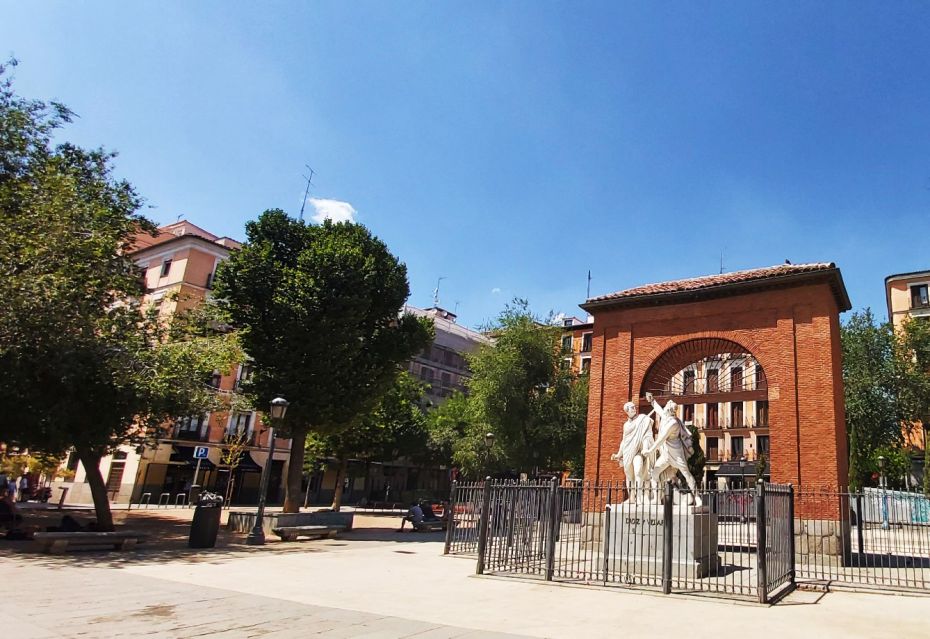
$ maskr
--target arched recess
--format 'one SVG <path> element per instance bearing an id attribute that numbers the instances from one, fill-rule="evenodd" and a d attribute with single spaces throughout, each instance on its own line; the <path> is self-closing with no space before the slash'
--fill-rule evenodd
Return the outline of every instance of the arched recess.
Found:
<path id="1" fill-rule="evenodd" d="M 686 424 L 695 426 L 702 435 L 702 443 L 709 466 L 706 471 L 715 476 L 744 473 L 746 468 L 728 465 L 724 462 L 756 461 L 761 453 L 769 456 L 768 383 L 764 370 L 754 355 L 738 343 L 720 337 L 707 337 L 688 340 L 675 345 L 660 354 L 647 370 L 641 388 L 641 395 L 651 392 L 662 404 L 672 398 L 679 406 L 679 416 Z"/>

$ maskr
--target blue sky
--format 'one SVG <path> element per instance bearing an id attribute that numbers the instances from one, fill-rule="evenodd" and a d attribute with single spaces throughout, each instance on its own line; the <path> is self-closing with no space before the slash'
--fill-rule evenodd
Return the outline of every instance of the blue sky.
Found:
<path id="1" fill-rule="evenodd" d="M 930 4 L 916 2 L 714 3 L 540 2 L 460 3 L 397 2 L 0 3 L 0 53 L 19 57 L 15 86 L 23 96 L 61 99 L 81 116 L 66 134 L 74 142 L 119 150 L 118 169 L 149 200 L 151 218 L 164 224 L 182 216 L 219 234 L 242 238 L 245 221 L 274 206 L 298 214 L 304 191 L 304 163 L 316 169 L 312 194 L 325 211 L 353 214 L 380 236 L 409 267 L 413 305 L 428 306 L 440 275 L 442 306 L 458 309 L 461 324 L 477 325 L 491 319 L 511 296 L 526 297 L 540 314 L 551 310 L 580 315 L 589 268 L 593 295 L 656 281 L 718 272 L 742 269 L 791 262 L 835 261 L 841 268 L 855 308 L 870 306 L 884 318 L 884 276 L 930 267 L 925 245 L 930 221 Z"/>

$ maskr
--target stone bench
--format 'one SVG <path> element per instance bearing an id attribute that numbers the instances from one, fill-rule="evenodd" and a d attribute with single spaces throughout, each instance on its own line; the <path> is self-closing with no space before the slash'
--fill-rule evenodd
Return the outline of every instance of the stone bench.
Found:
<path id="1" fill-rule="evenodd" d="M 119 550 L 125 550 L 132 549 L 136 544 L 145 540 L 146 535 L 137 532 L 122 531 L 118 532 L 35 532 L 33 539 L 38 550 L 46 553 L 61 554 L 69 550 L 85 550 L 98 549 L 106 547 Z"/>
<path id="2" fill-rule="evenodd" d="M 277 527 L 273 528 L 273 532 L 280 537 L 282 541 L 297 541 L 299 537 L 314 538 L 314 539 L 331 537 L 340 532 L 346 530 L 346 526 L 338 525 L 307 525 L 303 526 L 291 526 Z"/>

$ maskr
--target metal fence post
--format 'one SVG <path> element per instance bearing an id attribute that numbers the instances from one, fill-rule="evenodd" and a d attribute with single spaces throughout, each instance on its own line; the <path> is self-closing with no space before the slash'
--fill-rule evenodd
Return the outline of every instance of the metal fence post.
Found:
<path id="1" fill-rule="evenodd" d="M 662 567 L 662 588 L 664 594 L 671 594 L 672 568 L 673 540 L 673 485 L 671 481 L 667 481 L 665 488 L 663 504 L 663 544 Z"/>
<path id="2" fill-rule="evenodd" d="M 550 482 L 549 496 L 550 500 L 549 505 L 548 521 L 546 523 L 547 536 L 546 541 L 546 564 L 545 579 L 552 582 L 554 575 L 556 539 L 559 518 L 558 499 L 558 486 L 556 478 L 552 478 Z"/>
<path id="3" fill-rule="evenodd" d="M 453 531 L 455 522 L 455 509 L 457 482 L 453 480 L 450 493 L 450 499 L 448 503 L 448 512 L 444 512 L 447 527 L 446 532 L 444 549 L 443 554 L 446 555 L 450 552 L 453 535 Z"/>
<path id="4" fill-rule="evenodd" d="M 767 557 L 766 514 L 766 493 L 764 481 L 759 481 L 756 487 L 756 535 L 757 557 L 757 586 L 759 602 L 764 604 L 768 602 Z"/>
<path id="5" fill-rule="evenodd" d="M 861 490 L 856 494 L 857 514 L 857 532 L 858 552 L 857 565 L 862 566 L 864 555 L 864 536 L 863 527 L 864 513 L 863 496 Z"/>
<path id="6" fill-rule="evenodd" d="M 482 505 L 479 522 L 478 545 L 478 558 L 476 570 L 476 574 L 480 575 L 484 574 L 486 558 L 490 513 L 491 491 L 491 477 L 489 476 L 485 479 L 484 490 L 482 497 Z"/>
<path id="7" fill-rule="evenodd" d="M 796 584 L 796 568 L 795 545 L 795 497 L 794 486 L 789 484 L 788 520 L 789 528 L 789 570 L 791 587 L 794 588 Z"/>

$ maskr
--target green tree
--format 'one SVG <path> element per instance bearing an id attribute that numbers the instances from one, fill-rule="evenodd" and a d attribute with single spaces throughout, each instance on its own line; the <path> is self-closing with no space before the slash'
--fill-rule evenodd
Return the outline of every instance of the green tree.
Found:
<path id="1" fill-rule="evenodd" d="M 484 346 L 467 358 L 473 375 L 468 382 L 468 396 L 455 396 L 430 416 L 430 429 L 434 447 L 451 451 L 453 461 L 466 475 L 479 476 L 486 472 L 514 471 L 531 473 L 536 469 L 582 471 L 587 407 L 587 375 L 575 376 L 563 363 L 560 347 L 561 328 L 541 321 L 530 312 L 525 300 L 516 300 L 501 313 L 491 331 L 495 338 L 494 346 Z M 492 450 L 486 448 L 485 435 L 488 431 L 495 435 Z"/>
<path id="2" fill-rule="evenodd" d="M 247 243 L 218 267 L 214 293 L 240 336 L 242 346 L 255 364 L 255 373 L 243 391 L 259 407 L 279 395 L 291 401 L 283 425 L 292 439 L 286 485 L 285 512 L 296 512 L 300 505 L 305 440 L 311 431 L 324 436 L 349 428 L 378 403 L 400 372 L 400 366 L 432 339 L 432 323 L 399 312 L 409 295 L 406 268 L 363 225 L 348 223 L 313 225 L 289 218 L 282 210 L 270 210 L 246 225 Z"/>
<path id="3" fill-rule="evenodd" d="M 89 151 L 66 143 L 53 147 L 51 136 L 72 118 L 65 106 L 24 99 L 14 93 L 7 67 L 0 67 L 0 297 L 5 301 L 0 313 L 0 409 L 5 417 L 0 426 L 0 438 L 35 452 L 60 455 L 73 446 L 86 471 L 100 528 L 112 528 L 112 517 L 99 464 L 101 458 L 122 444 L 142 442 L 155 436 L 160 425 L 173 416 L 197 413 L 213 405 L 215 394 L 206 382 L 214 369 L 227 369 L 236 345 L 232 336 L 211 334 L 187 317 L 163 323 L 139 304 L 143 291 L 141 273 L 127 253 L 139 231 L 153 231 L 153 224 L 137 213 L 142 202 L 130 184 L 112 176 L 113 154 L 99 149 Z"/>
<path id="4" fill-rule="evenodd" d="M 853 315 L 842 327 L 843 375 L 849 448 L 849 485 L 855 489 L 874 484 L 878 469 L 878 456 L 883 453 L 886 458 L 900 459 L 904 444 L 903 433 L 917 426 L 930 407 L 930 378 L 927 373 L 930 362 L 930 331 L 924 322 L 907 320 L 897 332 L 890 323 L 877 324 L 870 310 Z"/>
<path id="5" fill-rule="evenodd" d="M 326 434 L 311 433 L 308 438 L 308 446 L 313 452 L 314 458 L 332 457 L 338 460 L 336 480 L 332 509 L 337 512 L 341 508 L 344 480 L 349 470 L 349 462 L 353 460 L 365 463 L 365 477 L 372 462 L 391 461 L 405 458 L 414 463 L 423 462 L 429 457 L 426 418 L 420 404 L 423 393 L 423 386 L 404 370 L 398 376 L 394 384 L 383 396 L 375 407 L 349 427 Z"/>

